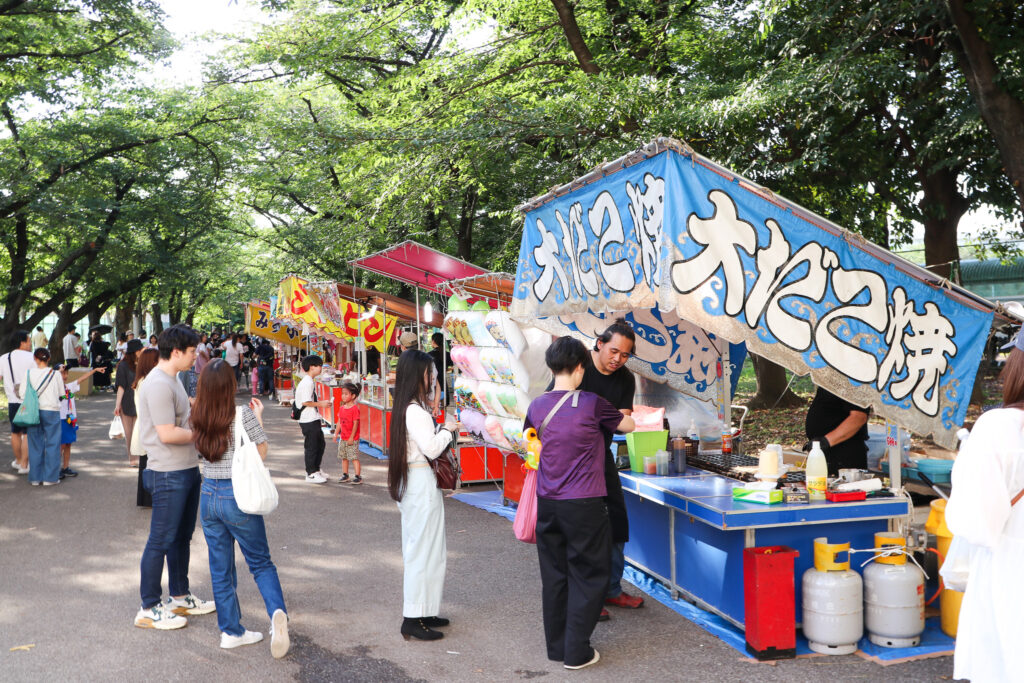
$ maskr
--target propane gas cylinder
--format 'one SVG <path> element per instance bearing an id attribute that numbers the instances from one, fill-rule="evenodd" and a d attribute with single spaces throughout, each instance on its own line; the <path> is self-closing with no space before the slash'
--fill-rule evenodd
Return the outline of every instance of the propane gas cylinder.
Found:
<path id="1" fill-rule="evenodd" d="M 861 577 L 856 571 L 851 571 L 848 552 L 851 544 L 829 544 L 827 538 L 822 537 L 814 540 L 814 566 L 805 572 L 802 579 L 803 609 L 803 630 L 811 650 L 823 654 L 845 655 L 855 652 L 863 632 L 863 594 Z M 837 562 L 836 555 L 844 552 L 848 554 L 845 562 Z"/>
<path id="2" fill-rule="evenodd" d="M 870 641 L 884 647 L 909 647 L 918 645 L 925 626 L 924 574 L 918 566 L 908 562 L 905 553 L 887 555 L 876 555 L 863 572 L 865 607 L 865 625 Z M 905 548 L 905 539 L 896 533 L 883 532 L 875 534 L 875 547 L 878 552 L 888 548 L 901 550 Z"/>

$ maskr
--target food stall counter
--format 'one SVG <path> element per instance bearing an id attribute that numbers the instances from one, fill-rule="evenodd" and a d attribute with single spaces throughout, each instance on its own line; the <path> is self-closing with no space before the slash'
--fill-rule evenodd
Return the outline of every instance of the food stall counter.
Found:
<path id="1" fill-rule="evenodd" d="M 619 471 L 630 522 L 630 539 L 625 548 L 627 561 L 661 581 L 675 594 L 681 594 L 703 608 L 715 612 L 742 629 L 744 624 L 743 574 L 743 550 L 751 546 L 784 545 L 798 550 L 794 578 L 798 585 L 803 572 L 813 565 L 813 539 L 824 536 L 837 543 L 850 541 L 853 548 L 873 548 L 875 532 L 889 530 L 889 520 L 912 514 L 912 502 L 906 497 L 877 498 L 839 503 L 789 504 L 781 503 L 769 505 L 733 500 L 732 488 L 744 485 L 741 481 L 689 467 L 684 475 L 658 476 Z M 801 594 L 797 590 L 796 615 L 801 614 Z"/>

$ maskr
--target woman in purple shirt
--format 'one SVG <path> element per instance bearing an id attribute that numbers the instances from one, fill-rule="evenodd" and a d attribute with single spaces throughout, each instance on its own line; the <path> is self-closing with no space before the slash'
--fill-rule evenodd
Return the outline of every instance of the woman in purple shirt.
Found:
<path id="1" fill-rule="evenodd" d="M 548 659 L 562 661 L 566 669 L 579 669 L 599 661 L 600 657 L 589 641 L 601 610 L 610 572 L 610 527 L 604 500 L 606 493 L 604 466 L 605 433 L 633 431 L 634 422 L 596 394 L 575 391 L 583 377 L 588 352 L 580 341 L 567 336 L 558 339 L 546 350 L 545 361 L 554 376 L 553 390 L 531 402 L 524 426 L 537 428 L 542 446 L 537 482 L 538 505 L 536 535 L 542 583 L 543 616 Z"/>

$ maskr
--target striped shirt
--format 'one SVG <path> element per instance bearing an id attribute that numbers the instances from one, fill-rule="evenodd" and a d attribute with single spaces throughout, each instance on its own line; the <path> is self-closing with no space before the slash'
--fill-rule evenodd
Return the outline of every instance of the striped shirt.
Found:
<path id="1" fill-rule="evenodd" d="M 235 443 L 234 421 L 232 421 L 227 451 L 218 462 L 209 462 L 203 457 L 203 477 L 207 479 L 231 479 L 232 469 L 232 461 Z M 246 406 L 243 409 L 243 427 L 251 441 L 257 444 L 266 442 L 267 438 L 263 429 L 250 407 Z"/>

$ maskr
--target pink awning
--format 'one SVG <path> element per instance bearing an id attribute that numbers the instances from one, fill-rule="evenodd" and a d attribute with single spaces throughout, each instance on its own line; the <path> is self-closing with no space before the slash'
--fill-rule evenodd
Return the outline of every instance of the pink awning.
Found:
<path id="1" fill-rule="evenodd" d="M 406 241 L 373 254 L 351 261 L 352 266 L 388 277 L 397 281 L 438 293 L 443 283 L 489 272 L 484 269 L 462 260 L 413 241 Z"/>

